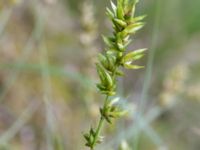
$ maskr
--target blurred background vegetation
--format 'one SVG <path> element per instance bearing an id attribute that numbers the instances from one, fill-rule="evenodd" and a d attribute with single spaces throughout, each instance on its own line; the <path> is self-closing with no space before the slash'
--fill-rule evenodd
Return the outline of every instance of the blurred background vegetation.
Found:
<path id="1" fill-rule="evenodd" d="M 94 62 L 98 52 L 102 51 L 104 46 L 101 39 L 101 34 L 111 35 L 111 25 L 106 18 L 105 11 L 106 6 L 110 6 L 109 0 L 0 0 L 0 126 L 0 150 L 76 150 L 85 149 L 82 134 L 87 131 L 90 124 L 94 124 L 98 118 L 98 107 L 102 103 L 100 95 L 97 94 L 95 84 L 97 80 Z M 139 71 L 128 71 L 125 78 L 121 80 L 118 88 L 122 106 L 129 109 L 129 113 L 125 118 L 118 120 L 116 124 L 106 128 L 104 132 L 106 136 L 104 143 L 98 146 L 98 150 L 200 150 L 200 119 L 199 115 L 200 103 L 200 0 L 140 0 L 137 10 L 137 14 L 147 14 L 146 25 L 134 39 L 130 49 L 148 47 L 148 53 L 141 63 L 145 64 L 146 68 Z"/>

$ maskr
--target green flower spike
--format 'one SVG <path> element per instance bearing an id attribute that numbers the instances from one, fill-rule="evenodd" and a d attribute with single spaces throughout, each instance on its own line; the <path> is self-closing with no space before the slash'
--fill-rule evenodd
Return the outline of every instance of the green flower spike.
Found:
<path id="1" fill-rule="evenodd" d="M 136 69 L 143 68 L 143 66 L 134 65 L 134 62 L 142 58 L 146 49 L 141 49 L 132 51 L 126 54 L 127 48 L 131 41 L 130 37 L 133 35 L 144 26 L 144 22 L 140 22 L 146 17 L 144 16 L 135 17 L 135 8 L 138 0 L 118 0 L 116 5 L 111 0 L 111 8 L 113 9 L 106 8 L 106 13 L 109 19 L 111 20 L 113 28 L 113 35 L 108 37 L 109 36 L 102 36 L 104 42 L 106 46 L 105 51 L 98 55 L 98 62 L 96 66 L 100 81 L 97 85 L 97 87 L 101 93 L 105 95 L 104 105 L 100 109 L 100 119 L 98 123 L 97 128 L 91 128 L 89 132 L 83 135 L 86 141 L 86 145 L 92 150 L 94 150 L 97 144 L 102 142 L 103 139 L 100 135 L 102 129 L 105 122 L 112 123 L 112 120 L 120 117 L 126 114 L 127 112 L 121 109 L 117 103 L 119 100 L 119 98 L 113 98 L 110 96 L 116 96 L 117 78 L 124 75 L 123 71 L 121 71 L 121 68 L 132 69 Z"/>

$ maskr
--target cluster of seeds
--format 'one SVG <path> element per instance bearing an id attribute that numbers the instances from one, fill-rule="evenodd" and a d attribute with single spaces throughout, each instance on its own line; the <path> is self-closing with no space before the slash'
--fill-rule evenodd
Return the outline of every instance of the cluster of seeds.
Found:
<path id="1" fill-rule="evenodd" d="M 109 18 L 112 22 L 114 31 L 112 36 L 107 37 L 103 35 L 103 39 L 106 45 L 105 51 L 103 53 L 99 54 L 98 61 L 96 65 L 97 71 L 100 79 L 100 83 L 96 84 L 100 92 L 105 95 L 105 99 L 104 104 L 102 108 L 100 108 L 100 112 L 101 116 L 98 125 L 96 129 L 91 128 L 89 133 L 84 134 L 86 141 L 86 146 L 90 147 L 93 150 L 97 143 L 101 143 L 102 139 L 99 135 L 104 122 L 112 123 L 112 118 L 117 118 L 125 114 L 125 111 L 120 109 L 116 104 L 119 98 L 114 98 L 110 97 L 116 95 L 117 81 L 117 77 L 124 75 L 122 68 L 131 69 L 136 69 L 143 68 L 143 66 L 133 65 L 134 61 L 141 59 L 144 55 L 144 51 L 147 49 L 141 49 L 132 51 L 128 53 L 126 52 L 127 48 L 131 41 L 130 36 L 136 33 L 140 29 L 145 25 L 142 21 L 145 16 L 134 17 L 137 0 L 117 0 L 117 6 L 111 0 L 112 11 L 107 7 L 107 14 Z"/>

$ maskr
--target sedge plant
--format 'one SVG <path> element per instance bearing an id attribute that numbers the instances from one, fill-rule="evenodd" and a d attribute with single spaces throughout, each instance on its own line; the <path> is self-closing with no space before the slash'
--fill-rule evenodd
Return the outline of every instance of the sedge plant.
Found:
<path id="1" fill-rule="evenodd" d="M 106 47 L 104 52 L 99 54 L 98 58 L 98 62 L 96 64 L 97 71 L 100 81 L 101 82 L 96 85 L 100 93 L 105 96 L 104 104 L 100 109 L 100 118 L 96 128 L 91 128 L 88 133 L 85 133 L 84 136 L 86 143 L 85 145 L 91 149 L 89 150 L 94 150 L 97 144 L 102 142 L 101 131 L 105 123 L 112 123 L 113 119 L 123 116 L 126 112 L 126 110 L 123 110 L 116 104 L 119 99 L 120 98 L 116 98 L 117 92 L 116 94 L 117 84 L 117 78 L 124 75 L 122 68 L 129 69 L 139 69 L 144 67 L 140 66 L 134 64 L 135 61 L 141 59 L 144 55 L 144 51 L 147 49 L 140 49 L 129 52 L 126 52 L 128 46 L 131 42 L 130 36 L 133 35 L 140 29 L 145 25 L 142 21 L 145 16 L 135 17 L 135 10 L 138 0 L 117 0 L 117 3 L 115 4 L 111 1 L 112 10 L 108 8 L 106 9 L 106 13 L 112 23 L 113 29 L 113 36 L 103 36 L 104 44 L 105 42 Z"/>

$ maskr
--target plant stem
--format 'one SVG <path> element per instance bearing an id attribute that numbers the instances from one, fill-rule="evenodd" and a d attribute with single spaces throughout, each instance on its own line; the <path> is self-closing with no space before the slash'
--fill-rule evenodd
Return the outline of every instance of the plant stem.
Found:
<path id="1" fill-rule="evenodd" d="M 98 126 L 96 130 L 96 132 L 93 143 L 93 147 L 91 147 L 91 150 L 94 150 L 94 147 L 98 139 L 98 137 L 103 126 L 104 122 L 104 117 L 103 119 L 102 115 L 99 121 Z"/>
<path id="2" fill-rule="evenodd" d="M 103 116 L 101 116 L 100 120 L 99 120 L 97 129 L 96 130 L 94 139 L 93 143 L 93 147 L 91 147 L 91 150 L 94 150 L 94 147 L 97 141 L 100 134 L 101 130 L 103 127 L 104 122 L 105 120 Z M 105 100 L 104 103 L 104 109 L 107 105 L 109 96 L 107 95 Z"/>
<path id="3" fill-rule="evenodd" d="M 106 107 L 108 102 L 109 96 L 107 95 L 105 100 L 104 103 L 104 109 Z"/>
<path id="4" fill-rule="evenodd" d="M 92 145 L 91 150 L 94 150 L 94 147 L 97 141 L 100 134 L 102 127 L 103 129 L 103 123 L 104 125 L 105 118 L 101 115 L 100 119 L 98 123 L 98 126 L 96 130 L 95 135 L 93 142 L 93 147 Z M 108 96 L 107 94 L 104 102 L 103 108 L 104 110 L 107 106 L 108 105 L 109 95 Z M 112 75 L 112 78 L 115 78 L 116 72 L 118 65 L 116 64 L 114 71 Z"/>

